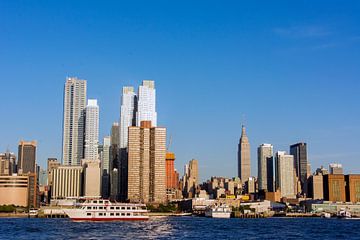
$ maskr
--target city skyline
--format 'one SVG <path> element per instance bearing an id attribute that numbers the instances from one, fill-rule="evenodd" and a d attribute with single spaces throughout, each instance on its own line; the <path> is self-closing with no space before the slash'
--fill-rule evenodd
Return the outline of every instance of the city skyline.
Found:
<path id="1" fill-rule="evenodd" d="M 101 7 L 97 23 L 92 20 L 91 15 L 96 15 L 95 6 L 75 5 L 73 11 L 66 5 L 59 8 L 66 12 L 53 19 L 51 14 L 58 7 L 45 4 L 37 7 L 24 4 L 23 8 L 13 9 L 18 3 L 2 2 L 0 7 L 2 24 L 14 14 L 20 14 L 18 19 L 5 27 L 8 37 L 0 41 L 6 48 L 0 58 L 2 68 L 4 93 L 1 97 L 1 109 L 11 117 L 3 119 L 0 149 L 4 152 L 7 148 L 16 153 L 19 139 L 38 141 L 37 154 L 37 163 L 45 167 L 47 158 L 54 157 L 61 159 L 63 87 L 65 76 L 72 76 L 87 80 L 87 96 L 98 99 L 100 108 L 100 139 L 110 134 L 111 123 L 118 121 L 122 86 L 137 86 L 143 78 L 156 80 L 157 96 L 157 111 L 160 115 L 158 126 L 166 126 L 173 142 L 170 150 L 177 155 L 176 169 L 181 172 L 182 166 L 193 158 L 199 159 L 199 174 L 202 181 L 213 175 L 237 176 L 237 146 L 242 124 L 246 125 L 251 147 L 251 176 L 257 176 L 257 146 L 265 142 L 274 145 L 274 153 L 279 150 L 288 151 L 290 145 L 300 142 L 308 143 L 308 158 L 313 171 L 318 167 L 334 162 L 342 163 L 345 172 L 360 172 L 358 162 L 360 154 L 357 137 L 360 133 L 358 108 L 360 83 L 357 78 L 359 71 L 355 63 L 359 62 L 358 24 L 359 20 L 355 12 L 359 7 L 343 4 L 341 13 L 335 15 L 334 2 L 329 2 L 327 8 L 314 2 L 315 11 L 307 14 L 307 20 L 299 24 L 301 13 L 309 9 L 308 5 L 301 5 L 295 10 L 285 3 L 278 3 L 270 8 L 280 15 L 270 24 L 266 24 L 265 19 L 271 13 L 266 10 L 267 4 L 255 12 L 256 19 L 251 20 L 252 4 L 245 5 L 235 4 L 228 14 L 223 7 L 217 8 L 210 4 L 208 13 L 202 13 L 203 19 L 196 18 L 197 12 L 183 8 L 191 20 L 184 20 L 177 11 L 166 21 L 159 15 L 164 7 L 157 11 L 154 7 L 146 6 L 135 11 L 128 5 L 129 14 L 122 12 L 117 16 L 106 6 Z M 76 29 L 82 29 L 79 34 L 87 40 L 94 36 L 94 41 L 85 40 L 81 37 L 73 37 L 70 44 L 65 36 L 74 35 L 70 23 L 76 23 Z M 95 31 L 113 36 L 113 40 L 103 40 Z M 33 34 L 21 29 L 26 23 L 35 28 Z M 14 40 L 18 36 L 28 39 L 30 45 Z M 331 12 L 336 24 L 332 25 L 327 24 L 328 16 Z M 101 14 L 109 10 L 113 24 Z M 131 13 L 144 16 L 135 23 Z M 53 42 L 53 46 L 43 48 L 44 41 Z M 76 10 L 83 19 L 70 16 Z M 275 9 L 282 4 L 288 13 Z M 214 19 L 212 13 L 219 13 L 223 18 Z M 155 10 L 154 16 L 145 13 L 149 9 Z M 89 14 L 77 10 L 84 7 L 89 10 Z M 46 37 L 40 39 L 44 30 L 49 32 Z M 147 36 L 149 41 L 140 40 L 142 35 Z M 246 115 L 246 122 L 242 122 L 242 115 Z M 45 14 L 36 14 L 45 9 Z M 56 50 L 56 59 L 51 55 Z M 200 6 L 195 4 L 194 8 L 199 10 Z M 247 11 L 235 12 L 243 8 Z M 48 30 L 57 28 L 59 32 Z M 223 167 L 218 169 L 219 161 Z M 27 22 L 30 15 L 32 20 Z M 27 116 L 25 123 L 22 119 Z"/>

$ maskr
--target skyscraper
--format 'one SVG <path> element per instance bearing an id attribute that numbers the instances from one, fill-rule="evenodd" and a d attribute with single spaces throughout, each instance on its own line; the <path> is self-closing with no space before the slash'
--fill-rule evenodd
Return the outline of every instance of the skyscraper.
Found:
<path id="1" fill-rule="evenodd" d="M 343 172 L 343 168 L 342 164 L 332 163 L 330 164 L 329 165 L 329 170 L 330 174 L 344 174 Z"/>
<path id="2" fill-rule="evenodd" d="M 128 127 L 132 126 L 136 126 L 136 118 L 137 102 L 137 98 L 133 87 L 123 87 L 121 100 L 120 119 L 120 148 L 127 148 L 128 144 Z"/>
<path id="3" fill-rule="evenodd" d="M 138 202 L 149 203 L 147 202 L 161 203 L 166 200 L 166 171 L 165 167 L 166 151 L 166 128 L 160 128 L 152 127 L 150 121 L 143 121 L 140 127 L 129 127 L 128 154 L 128 199 L 132 202 Z"/>
<path id="4" fill-rule="evenodd" d="M 281 193 L 281 197 L 294 198 L 295 198 L 294 177 L 294 159 L 293 155 L 287 155 L 286 152 L 280 151 L 276 153 L 275 164 L 276 186 L 276 190 L 280 189 Z"/>
<path id="5" fill-rule="evenodd" d="M 294 156 L 294 167 L 296 171 L 296 176 L 300 182 L 301 183 L 301 187 L 306 194 L 306 185 L 308 173 L 307 172 L 308 167 L 307 150 L 307 144 L 305 143 L 296 143 L 298 144 L 291 145 L 290 148 L 290 154 Z"/>
<path id="6" fill-rule="evenodd" d="M 64 91 L 64 101 L 63 124 L 63 143 L 62 160 L 64 165 L 80 165 L 81 159 L 83 159 L 84 153 L 84 142 L 85 118 L 86 97 L 87 87 L 86 80 L 82 80 L 75 78 L 67 78 L 66 81 Z"/>
<path id="7" fill-rule="evenodd" d="M 25 141 L 21 141 L 19 142 L 18 151 L 18 173 L 22 174 L 31 173 L 36 173 L 35 165 L 36 163 L 36 149 L 37 145 L 36 141 L 27 142 Z"/>
<path id="8" fill-rule="evenodd" d="M 95 99 L 89 99 L 86 107 L 85 114 L 86 123 L 85 126 L 85 156 L 84 158 L 88 160 L 98 160 L 98 156 L 99 136 L 99 107 L 97 104 L 97 100 Z"/>
<path id="9" fill-rule="evenodd" d="M 0 153 L 0 176 L 10 176 L 14 173 L 16 172 L 16 158 L 15 154 L 8 151 L 4 153 Z"/>
<path id="10" fill-rule="evenodd" d="M 105 198 L 109 198 L 110 194 L 110 156 L 111 142 L 111 138 L 110 136 L 106 136 L 103 140 L 103 150 L 101 154 L 101 167 L 102 179 L 101 183 L 102 185 L 102 197 Z"/>
<path id="11" fill-rule="evenodd" d="M 155 82 L 151 80 L 143 80 L 143 82 L 141 86 L 139 86 L 138 97 L 137 109 L 136 118 L 136 126 L 140 126 L 142 121 L 151 121 L 151 125 L 154 127 L 158 126 L 157 125 L 157 121 L 156 102 L 156 97 Z"/>
<path id="12" fill-rule="evenodd" d="M 196 194 L 196 190 L 198 185 L 199 180 L 198 165 L 198 160 L 194 159 L 193 159 L 188 163 L 190 164 L 186 164 L 184 169 L 185 171 L 185 173 L 183 179 L 184 183 L 183 192 L 184 197 L 189 198 L 194 198 Z"/>
<path id="13" fill-rule="evenodd" d="M 242 128 L 242 132 L 240 140 L 238 147 L 238 176 L 242 181 L 244 183 L 248 180 L 251 174 L 250 164 L 250 145 L 246 132 L 245 126 L 243 124 Z"/>
<path id="14" fill-rule="evenodd" d="M 110 181 L 111 185 L 110 194 L 110 198 L 114 200 L 121 200 L 119 199 L 120 189 L 120 179 L 119 172 L 121 169 L 119 155 L 119 148 L 120 140 L 119 136 L 120 132 L 119 128 L 119 124 L 118 122 L 114 122 L 111 128 L 111 132 L 110 145 L 111 143 L 110 152 Z"/>
<path id="15" fill-rule="evenodd" d="M 273 147 L 271 144 L 261 144 L 258 148 L 258 189 L 261 190 L 266 190 L 273 193 Z"/>

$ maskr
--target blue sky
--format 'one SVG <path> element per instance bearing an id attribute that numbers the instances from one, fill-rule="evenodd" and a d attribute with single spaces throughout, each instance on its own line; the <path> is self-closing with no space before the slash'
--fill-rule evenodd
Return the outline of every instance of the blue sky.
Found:
<path id="1" fill-rule="evenodd" d="M 257 176 L 257 163 L 256 148 L 260 143 L 273 143 L 275 150 L 289 150 L 289 145 L 303 140 L 308 143 L 309 159 L 314 170 L 321 165 L 337 162 L 343 163 L 346 172 L 360 173 L 360 125 L 360 66 L 360 5 L 359 1 L 204 1 L 10 1 L 0 1 L 0 79 L 1 83 L 0 106 L 2 113 L 0 128 L 0 151 L 11 150 L 17 152 L 17 144 L 20 139 L 38 139 L 38 163 L 44 167 L 47 157 L 61 157 L 63 85 L 67 76 L 75 76 L 88 80 L 88 98 L 98 98 L 100 109 L 101 138 L 109 133 L 111 124 L 119 118 L 120 92 L 123 85 L 138 86 L 144 78 L 156 80 L 159 125 L 167 127 L 172 140 L 171 150 L 177 154 L 176 167 L 182 172 L 184 164 L 193 158 L 198 158 L 200 165 L 200 175 L 203 180 L 213 175 L 222 176 L 235 176 L 237 167 L 237 147 L 244 118 L 252 150 L 252 174 Z"/>

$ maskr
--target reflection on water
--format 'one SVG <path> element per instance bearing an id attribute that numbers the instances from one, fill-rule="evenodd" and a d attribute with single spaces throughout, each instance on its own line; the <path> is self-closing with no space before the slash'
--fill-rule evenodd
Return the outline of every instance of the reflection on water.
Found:
<path id="1" fill-rule="evenodd" d="M 168 218 L 152 218 L 148 221 L 142 222 L 73 222 L 68 219 L 0 219 L 0 239 L 134 239 L 233 239 L 315 239 L 319 238 L 324 239 L 360 239 L 358 231 L 360 228 L 360 221 L 329 219 L 281 219 L 277 218 L 271 219 L 213 219 L 194 217 L 170 217 Z"/>

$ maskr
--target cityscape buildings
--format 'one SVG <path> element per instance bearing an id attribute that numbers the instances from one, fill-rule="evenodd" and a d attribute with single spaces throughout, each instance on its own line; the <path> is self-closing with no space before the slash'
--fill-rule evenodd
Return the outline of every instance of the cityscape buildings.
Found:
<path id="1" fill-rule="evenodd" d="M 99 107 L 97 104 L 97 100 L 95 99 L 89 99 L 86 108 L 85 113 L 85 120 L 86 118 L 85 125 L 85 148 L 84 150 L 85 154 L 84 158 L 88 160 L 98 160 L 99 135 Z"/>
<path id="2" fill-rule="evenodd" d="M 191 198 L 195 197 L 198 184 L 199 184 L 199 171 L 198 160 L 194 159 L 193 159 L 186 165 L 185 166 L 183 180 L 183 193 L 184 197 L 189 198 Z"/>
<path id="3" fill-rule="evenodd" d="M 83 183 L 82 178 L 83 166 L 71 166 L 63 165 L 56 168 L 52 169 L 51 175 L 52 179 L 51 198 L 54 199 L 62 199 L 71 197 L 74 198 L 79 198 L 82 194 L 82 189 Z"/>
<path id="4" fill-rule="evenodd" d="M 64 91 L 64 99 L 63 122 L 63 142 L 62 161 L 64 165 L 75 165 L 79 166 L 81 161 L 84 157 L 84 152 L 83 145 L 84 147 L 85 118 L 85 114 L 87 86 L 86 80 L 82 80 L 72 77 L 66 79 Z"/>
<path id="5" fill-rule="evenodd" d="M 296 143 L 298 144 L 291 145 L 290 148 L 290 154 L 294 156 L 294 165 L 296 172 L 296 176 L 300 182 L 301 183 L 301 187 L 304 191 L 306 194 L 306 183 L 308 175 L 307 169 L 308 170 L 307 149 L 307 144 L 305 143 Z"/>
<path id="6" fill-rule="evenodd" d="M 270 144 L 261 144 L 258 148 L 258 189 L 261 190 L 266 190 L 270 192 L 274 192 L 274 188 L 273 167 L 273 146 Z"/>
<path id="7" fill-rule="evenodd" d="M 242 128 L 242 132 L 240 140 L 238 147 L 238 176 L 242 181 L 244 183 L 250 178 L 251 172 L 250 149 L 250 145 L 246 132 L 245 126 L 243 124 Z"/>
<path id="8" fill-rule="evenodd" d="M 18 151 L 18 173 L 35 173 L 36 171 L 35 167 L 36 163 L 36 148 L 37 144 L 36 141 L 27 142 L 23 140 L 19 142 Z"/>
<path id="9" fill-rule="evenodd" d="M 7 151 L 4 153 L 0 153 L 0 176 L 9 176 L 16 172 L 17 167 L 16 164 L 16 156 L 14 153 Z"/>
<path id="10" fill-rule="evenodd" d="M 276 185 L 276 189 L 278 189 L 281 191 L 281 195 L 282 197 L 291 198 L 295 198 L 294 177 L 294 159 L 293 155 L 288 155 L 283 151 L 279 151 L 276 153 L 275 164 Z"/>
<path id="11" fill-rule="evenodd" d="M 162 203 L 166 201 L 166 177 L 165 169 L 166 147 L 166 129 L 164 128 L 152 127 L 151 121 L 142 121 L 140 127 L 129 127 L 128 158 L 128 199 L 132 202 L 138 202 L 149 203 L 147 202 Z"/>

